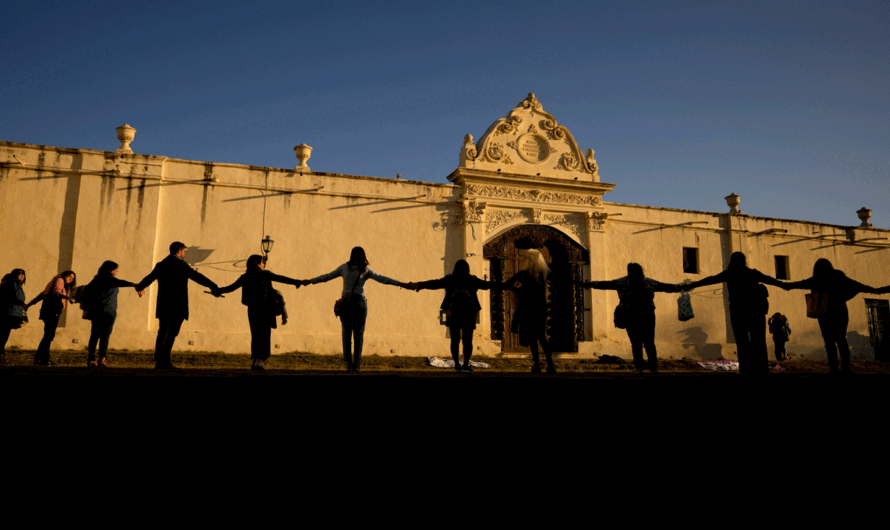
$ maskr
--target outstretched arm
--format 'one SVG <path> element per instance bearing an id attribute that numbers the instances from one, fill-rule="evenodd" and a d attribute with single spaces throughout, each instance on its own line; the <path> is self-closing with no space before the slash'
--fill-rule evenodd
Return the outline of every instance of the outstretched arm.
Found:
<path id="1" fill-rule="evenodd" d="M 188 275 L 191 280 L 199 284 L 212 290 L 218 289 L 217 284 L 209 279 L 205 276 L 189 266 L 188 271 Z"/>
<path id="2" fill-rule="evenodd" d="M 890 285 L 887 286 L 875 289 L 874 294 L 885 294 L 890 293 Z"/>
<path id="3" fill-rule="evenodd" d="M 430 280 L 416 283 L 416 290 L 421 290 L 426 289 L 431 290 L 442 289 L 446 288 L 445 281 L 446 283 L 445 277 L 440 279 Z"/>
<path id="4" fill-rule="evenodd" d="M 160 262 L 154 268 L 145 278 L 136 285 L 136 291 L 142 291 L 145 289 L 157 279 L 159 274 L 159 270 Z"/>
<path id="5" fill-rule="evenodd" d="M 294 285 L 298 288 L 303 284 L 301 280 L 294 279 L 281 275 L 266 271 L 266 277 L 271 281 L 287 284 Z"/>
<path id="6" fill-rule="evenodd" d="M 211 294 L 218 297 L 223 294 L 227 294 L 236 290 L 242 286 L 244 282 L 245 275 L 242 274 L 235 282 L 227 286 L 223 287 L 215 287 L 211 289 Z"/>
<path id="7" fill-rule="evenodd" d="M 685 286 L 687 290 L 692 290 L 701 287 L 721 283 L 728 281 L 728 270 L 724 270 L 723 272 L 717 274 L 691 283 Z"/>
<path id="8" fill-rule="evenodd" d="M 308 280 L 303 280 L 302 283 L 304 285 L 314 284 L 327 282 L 334 278 L 342 276 L 344 273 L 344 266 L 342 265 L 330 273 L 324 274 Z"/>
<path id="9" fill-rule="evenodd" d="M 612 281 L 601 281 L 579 282 L 582 287 L 593 289 L 602 290 L 619 290 L 621 287 L 617 279 Z"/>

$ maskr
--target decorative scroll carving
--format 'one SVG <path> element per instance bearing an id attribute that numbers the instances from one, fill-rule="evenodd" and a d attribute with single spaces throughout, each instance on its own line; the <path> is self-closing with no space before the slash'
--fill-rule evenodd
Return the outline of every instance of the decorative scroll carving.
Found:
<path id="1" fill-rule="evenodd" d="M 537 110 L 541 110 L 542 106 L 538 101 L 533 93 L 529 93 L 527 97 L 516 106 L 521 107 L 527 109 Z"/>
<path id="2" fill-rule="evenodd" d="M 585 337 L 584 328 L 584 291 L 579 284 L 583 281 L 583 271 L 582 264 L 578 263 L 571 263 L 571 269 L 574 292 L 574 305 L 576 309 L 574 313 L 575 326 L 574 351 L 577 351 L 578 343 L 584 341 Z"/>
<path id="3" fill-rule="evenodd" d="M 516 219 L 524 219 L 528 217 L 523 211 L 497 210 L 492 210 L 487 212 L 486 217 L 486 233 L 492 233 L 500 226 Z"/>
<path id="4" fill-rule="evenodd" d="M 547 224 L 559 226 L 566 229 L 565 231 L 571 232 L 576 238 L 581 239 L 583 232 L 583 225 L 578 215 L 574 214 L 565 214 L 561 215 L 545 215 L 544 220 Z"/>
<path id="5" fill-rule="evenodd" d="M 531 189 L 533 190 L 511 187 L 482 185 L 474 184 L 466 184 L 466 194 L 485 197 L 542 202 L 582 205 L 598 205 L 602 202 L 599 196 L 589 195 L 582 195 L 558 192 L 546 192 L 539 190 Z"/>
<path id="6" fill-rule="evenodd" d="M 486 206 L 486 203 L 477 203 L 473 200 L 468 201 L 462 201 L 461 214 L 457 221 L 457 224 L 462 225 L 470 223 L 480 223 L 482 222 Z"/>
<path id="7" fill-rule="evenodd" d="M 518 126 L 522 121 L 522 117 L 517 115 L 513 115 L 508 118 L 506 122 L 500 125 L 495 132 L 495 136 L 502 134 L 510 134 L 514 133 L 518 131 Z"/>
<path id="8" fill-rule="evenodd" d="M 575 171 L 579 169 L 580 163 L 579 159 L 571 153 L 564 153 L 560 160 L 559 164 L 557 165 L 557 169 L 565 170 L 570 171 Z"/>
<path id="9" fill-rule="evenodd" d="M 587 212 L 587 223 L 589 231 L 597 232 L 601 232 L 605 231 L 605 222 L 608 217 L 608 213 L 602 212 Z"/>
<path id="10" fill-rule="evenodd" d="M 473 137 L 471 134 L 467 134 L 464 139 L 464 144 L 461 151 L 461 158 L 462 162 L 465 160 L 472 160 L 476 158 L 477 152 L 475 146 L 473 142 Z"/>
<path id="11" fill-rule="evenodd" d="M 565 248 L 570 262 L 589 263 L 589 252 L 578 243 L 558 230 L 548 226 L 529 224 L 524 224 L 515 227 L 485 244 L 483 248 L 483 257 L 488 260 L 505 256 L 507 244 L 521 240 L 526 244 L 523 248 L 540 248 L 549 243 L 555 243 Z"/>
<path id="12" fill-rule="evenodd" d="M 565 133 L 558 124 L 555 119 L 548 119 L 543 121 L 542 126 L 548 133 L 551 139 L 555 140 L 564 139 L 565 137 Z"/>
<path id="13" fill-rule="evenodd" d="M 529 94 L 518 106 L 492 124 L 476 145 L 472 146 L 466 140 L 461 150 L 461 167 L 496 172 L 501 164 L 513 165 L 509 173 L 529 176 L 598 182 L 598 176 L 591 167 L 571 133 L 550 114 L 544 111 L 540 103 L 533 94 Z"/>

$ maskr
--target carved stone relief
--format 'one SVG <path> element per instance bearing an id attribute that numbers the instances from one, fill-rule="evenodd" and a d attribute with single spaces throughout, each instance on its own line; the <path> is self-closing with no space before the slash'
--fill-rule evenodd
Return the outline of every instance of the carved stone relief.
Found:
<path id="1" fill-rule="evenodd" d="M 468 135 L 462 148 L 460 158 L 462 167 L 493 171 L 501 170 L 500 165 L 514 165 L 508 170 L 514 174 L 598 182 L 598 177 L 570 132 L 551 115 L 543 110 L 541 105 L 532 93 L 505 117 L 493 123 L 475 146 L 467 145 L 473 138 Z"/>
<path id="2" fill-rule="evenodd" d="M 527 219 L 527 215 L 523 211 L 515 210 L 489 210 L 486 215 L 486 234 L 496 231 L 498 227 L 517 219 Z"/>
<path id="3" fill-rule="evenodd" d="M 546 214 L 543 218 L 545 223 L 550 225 L 559 227 L 563 232 L 569 232 L 580 240 L 584 231 L 584 225 L 580 214 Z"/>
<path id="4" fill-rule="evenodd" d="M 468 201 L 463 201 L 461 205 L 461 215 L 457 220 L 457 224 L 462 225 L 470 223 L 482 223 L 487 203 L 477 203 L 473 200 Z"/>
<path id="5" fill-rule="evenodd" d="M 605 223 L 608 217 L 608 214 L 604 212 L 587 212 L 587 223 L 589 231 L 597 232 L 601 232 L 605 231 Z"/>
<path id="6" fill-rule="evenodd" d="M 523 189 L 514 187 L 466 184 L 466 194 L 485 197 L 554 203 L 597 206 L 601 204 L 601 197 L 594 195 L 582 195 L 559 192 L 548 192 L 532 189 Z"/>

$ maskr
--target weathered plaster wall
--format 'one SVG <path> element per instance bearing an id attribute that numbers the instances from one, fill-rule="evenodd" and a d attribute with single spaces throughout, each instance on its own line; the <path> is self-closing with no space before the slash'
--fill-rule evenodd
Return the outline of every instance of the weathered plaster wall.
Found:
<path id="1" fill-rule="evenodd" d="M 81 284 L 88 282 L 104 259 L 120 263 L 120 277 L 138 282 L 166 254 L 169 243 L 177 239 L 189 245 L 187 261 L 221 286 L 233 282 L 243 271 L 246 257 L 260 251 L 260 240 L 268 233 L 275 241 L 268 269 L 287 276 L 307 279 L 330 271 L 346 260 L 352 246 L 364 246 L 374 271 L 404 282 L 438 278 L 450 272 L 456 259 L 466 258 L 477 276 L 491 274 L 481 252 L 485 242 L 515 225 L 534 222 L 532 214 L 509 212 L 509 201 L 491 206 L 479 222 L 458 224 L 463 188 L 458 186 L 276 169 L 0 142 L 0 268 L 4 273 L 17 266 L 27 269 L 26 294 L 30 300 L 59 270 L 74 269 Z M 815 260 L 824 256 L 851 277 L 874 287 L 890 283 L 887 264 L 888 249 L 864 242 L 851 246 L 847 228 L 812 223 L 608 203 L 591 206 L 539 204 L 519 199 L 517 208 L 542 207 L 541 219 L 589 249 L 592 264 L 584 271 L 588 279 L 614 279 L 625 275 L 627 262 L 640 262 L 649 277 L 666 282 L 693 281 L 723 271 L 733 250 L 745 252 L 750 265 L 775 276 L 774 255 L 788 255 L 792 281 L 810 277 Z M 365 343 L 367 354 L 448 355 L 446 328 L 437 320 L 441 291 L 411 292 L 371 282 L 366 286 L 370 310 Z M 695 319 L 681 324 L 676 317 L 676 294 L 657 294 L 657 343 L 661 357 L 733 358 L 736 354 L 721 284 L 693 292 Z M 273 332 L 273 353 L 299 350 L 340 354 L 340 329 L 331 309 L 343 286 L 340 279 L 324 284 L 297 289 L 281 285 L 292 321 Z M 250 348 L 247 317 L 238 292 L 219 300 L 204 294 L 204 288 L 191 283 L 191 317 L 176 344 L 178 350 L 245 352 Z M 586 342 L 581 343 L 579 355 L 611 354 L 629 357 L 630 351 L 625 332 L 611 326 L 618 295 L 610 291 L 587 292 Z M 157 325 L 154 316 L 155 285 L 142 300 L 131 290 L 122 290 L 112 348 L 152 349 Z M 793 331 L 789 352 L 824 359 L 824 350 L 816 321 L 806 318 L 802 291 L 785 292 L 770 286 L 770 311 L 788 314 Z M 863 298 L 888 298 L 861 294 L 850 302 L 850 340 L 854 355 L 872 356 Z M 82 349 L 89 335 L 89 323 L 80 318 L 80 310 L 68 310 L 53 346 L 59 348 Z M 34 349 L 43 331 L 34 307 L 31 323 L 13 333 L 9 344 Z M 499 343 L 489 340 L 488 293 L 480 293 L 484 307 L 476 343 L 482 353 L 499 352 Z M 700 274 L 683 274 L 682 247 L 699 248 Z M 601 231 L 583 224 L 591 209 L 610 214 Z M 888 230 L 852 230 L 856 240 L 887 236 Z M 488 223 L 497 211 L 506 224 Z"/>

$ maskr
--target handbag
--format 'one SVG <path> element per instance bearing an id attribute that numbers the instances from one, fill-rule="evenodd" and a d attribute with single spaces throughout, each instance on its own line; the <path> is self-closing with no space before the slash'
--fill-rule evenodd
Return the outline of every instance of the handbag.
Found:
<path id="1" fill-rule="evenodd" d="M 335 316 L 348 320 L 358 311 L 358 300 L 351 295 L 353 295 L 358 282 L 365 273 L 361 273 L 356 279 L 350 291 L 346 298 L 341 298 L 335 301 L 334 310 Z"/>
<path id="2" fill-rule="evenodd" d="M 619 304 L 615 309 L 613 317 L 613 322 L 616 328 L 622 329 L 626 329 L 629 322 L 630 317 L 629 312 L 629 306 Z"/>
<path id="3" fill-rule="evenodd" d="M 682 323 L 695 317 L 691 303 L 691 298 L 687 292 L 683 292 L 677 301 L 678 307 L 678 318 Z"/>
<path id="4" fill-rule="evenodd" d="M 812 318 L 816 318 L 828 312 L 828 292 L 812 291 L 810 293 L 805 295 L 807 310 L 807 317 Z"/>

